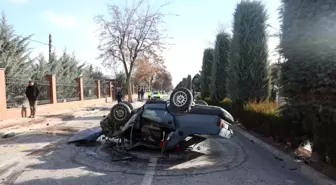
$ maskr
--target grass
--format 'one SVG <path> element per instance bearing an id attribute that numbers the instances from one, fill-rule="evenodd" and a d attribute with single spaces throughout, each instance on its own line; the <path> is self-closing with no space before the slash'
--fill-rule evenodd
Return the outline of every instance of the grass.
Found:
<path id="1" fill-rule="evenodd" d="M 276 102 L 270 101 L 259 102 L 255 101 L 251 101 L 246 104 L 245 109 L 249 110 L 253 110 L 253 111 L 261 113 L 270 114 L 276 113 L 279 107 L 279 106 Z"/>

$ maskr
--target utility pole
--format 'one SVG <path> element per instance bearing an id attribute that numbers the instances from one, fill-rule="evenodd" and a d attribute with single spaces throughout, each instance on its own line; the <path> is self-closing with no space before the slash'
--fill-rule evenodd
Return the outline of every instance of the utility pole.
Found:
<path id="1" fill-rule="evenodd" d="M 51 62 L 51 55 L 52 41 L 52 37 L 50 33 L 49 35 L 49 40 L 48 44 L 49 48 L 49 62 Z"/>

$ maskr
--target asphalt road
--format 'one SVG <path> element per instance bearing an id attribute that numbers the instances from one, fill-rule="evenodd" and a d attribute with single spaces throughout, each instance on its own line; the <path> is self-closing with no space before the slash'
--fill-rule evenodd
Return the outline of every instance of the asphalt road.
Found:
<path id="1" fill-rule="evenodd" d="M 167 163 L 155 157 L 150 157 L 148 161 L 136 161 L 112 162 L 108 156 L 103 157 L 103 154 L 99 153 L 101 146 L 81 147 L 67 144 L 64 136 L 28 135 L 8 143 L 0 143 L 0 176 L 0 184 L 31 185 L 100 185 L 104 184 L 133 185 L 168 185 L 175 184 L 182 185 L 186 184 L 203 185 L 302 185 L 311 185 L 312 183 L 308 180 L 302 177 L 294 170 L 265 150 L 238 133 L 235 133 L 234 137 L 230 140 L 208 139 L 202 148 L 210 148 L 216 154 L 205 157 L 199 157 L 181 162 L 173 160 Z M 102 112 L 97 115 L 92 115 L 75 120 L 69 121 L 68 125 L 77 126 L 83 125 L 88 126 L 97 126 L 104 112 Z M 47 146 L 41 149 L 35 147 Z M 5 150 L 9 152 L 2 152 Z"/>

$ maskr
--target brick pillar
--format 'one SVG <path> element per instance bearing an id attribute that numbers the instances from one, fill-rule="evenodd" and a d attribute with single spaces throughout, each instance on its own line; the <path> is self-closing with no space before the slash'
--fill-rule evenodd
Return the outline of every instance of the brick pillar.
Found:
<path id="1" fill-rule="evenodd" d="M 100 86 L 100 80 L 96 80 L 96 88 L 97 98 L 100 99 L 101 98 L 100 89 L 101 89 Z"/>
<path id="2" fill-rule="evenodd" d="M 113 100 L 113 85 L 112 81 L 109 81 L 109 85 L 108 90 L 109 97 L 112 97 Z"/>
<path id="3" fill-rule="evenodd" d="M 7 106 L 6 101 L 6 85 L 5 74 L 5 70 L 4 68 L 0 68 L 0 120 L 4 120 L 6 117 Z"/>
<path id="4" fill-rule="evenodd" d="M 78 88 L 77 89 L 79 93 L 79 101 L 83 101 L 84 99 L 84 92 L 83 81 L 83 77 L 78 77 L 77 79 L 76 77 L 76 81 L 78 85 Z"/>
<path id="5" fill-rule="evenodd" d="M 53 74 L 49 75 L 46 75 L 46 77 L 49 82 L 49 90 L 50 102 L 51 104 L 55 104 L 57 103 L 56 82 L 56 76 Z"/>
<path id="6" fill-rule="evenodd" d="M 116 100 L 116 95 L 118 91 L 118 87 L 115 85 L 114 84 L 113 91 L 113 99 Z M 124 90 L 124 92 L 125 92 L 125 91 Z"/>

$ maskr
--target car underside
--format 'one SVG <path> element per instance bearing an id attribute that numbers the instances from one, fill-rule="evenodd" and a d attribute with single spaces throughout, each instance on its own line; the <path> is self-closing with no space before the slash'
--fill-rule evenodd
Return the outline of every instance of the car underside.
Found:
<path id="1" fill-rule="evenodd" d="M 232 134 L 231 125 L 234 121 L 230 113 L 219 107 L 195 104 L 193 106 L 191 92 L 183 87 L 173 92 L 169 101 L 157 100 L 149 100 L 141 108 L 134 109 L 125 103 L 116 104 L 111 110 L 109 115 L 101 121 L 102 132 L 107 138 L 117 140 L 121 146 L 128 150 L 141 146 L 160 149 L 164 152 L 176 149 L 185 149 L 204 140 L 209 136 L 215 136 L 223 138 L 230 138 Z"/>

